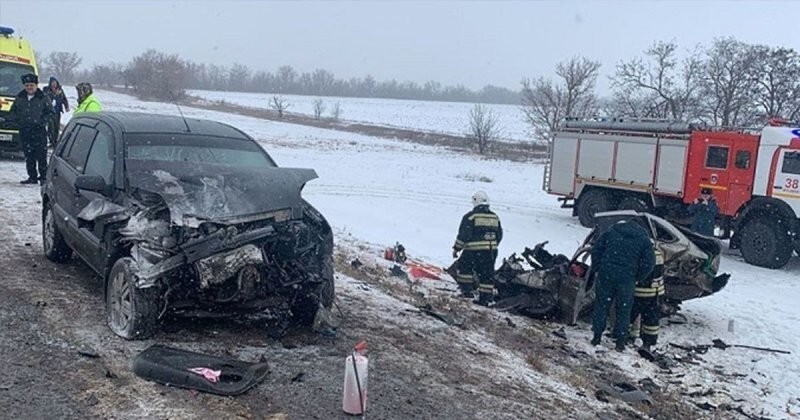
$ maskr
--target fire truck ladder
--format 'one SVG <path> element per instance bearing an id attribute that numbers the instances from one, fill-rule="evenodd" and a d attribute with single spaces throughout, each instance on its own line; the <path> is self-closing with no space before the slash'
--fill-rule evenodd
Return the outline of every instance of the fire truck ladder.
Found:
<path id="1" fill-rule="evenodd" d="M 551 156 L 552 140 L 548 146 L 544 169 L 543 179 L 542 190 L 546 192 L 549 192 L 550 179 L 551 175 L 551 168 L 552 164 L 551 160 Z"/>

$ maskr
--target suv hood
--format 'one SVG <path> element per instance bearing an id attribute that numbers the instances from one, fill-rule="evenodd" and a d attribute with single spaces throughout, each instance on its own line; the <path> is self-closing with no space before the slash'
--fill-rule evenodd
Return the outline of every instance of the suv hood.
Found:
<path id="1" fill-rule="evenodd" d="M 234 168 L 215 165 L 202 165 L 194 163 L 170 163 L 168 167 L 161 162 L 157 164 L 141 161 L 128 163 L 128 178 L 130 187 L 156 194 L 162 198 L 169 210 L 172 223 L 181 226 L 196 226 L 203 221 L 228 222 L 247 217 L 280 210 L 289 210 L 292 214 L 286 214 L 287 219 L 301 217 L 303 202 L 300 193 L 307 182 L 318 177 L 314 169 L 266 167 L 262 168 Z"/>

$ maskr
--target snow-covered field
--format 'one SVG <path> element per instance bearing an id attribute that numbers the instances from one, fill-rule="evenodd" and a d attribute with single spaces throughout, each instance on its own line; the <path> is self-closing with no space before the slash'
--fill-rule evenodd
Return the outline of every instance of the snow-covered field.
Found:
<path id="1" fill-rule="evenodd" d="M 501 218 L 506 233 L 499 252 L 503 257 L 544 240 L 550 240 L 549 250 L 570 255 L 587 233 L 554 199 L 539 190 L 543 167 L 538 165 L 487 160 L 442 152 L 437 148 L 203 110 L 184 108 L 185 116 L 213 119 L 234 125 L 256 138 L 281 166 L 315 168 L 320 177 L 307 185 L 304 195 L 323 212 L 337 231 L 339 243 L 363 241 L 387 247 L 398 241 L 405 245 L 410 255 L 441 265 L 451 263 L 451 248 L 461 215 L 470 209 L 470 196 L 477 189 L 485 190 L 490 197 L 493 208 Z M 792 355 L 780 355 L 739 348 L 709 350 L 700 366 L 678 368 L 687 392 L 715 388 L 727 392 L 707 397 L 714 404 L 731 403 L 744 398 L 747 411 L 780 418 L 793 417 L 800 413 L 800 334 L 800 306 L 796 303 L 800 294 L 800 259 L 795 258 L 782 270 L 773 271 L 749 266 L 737 255 L 725 255 L 720 268 L 733 274 L 728 287 L 714 296 L 685 303 L 683 307 L 690 323 L 663 327 L 659 347 L 668 352 L 670 342 L 681 344 L 710 344 L 712 339 L 720 338 L 729 343 L 771 347 L 792 351 Z M 101 91 L 97 94 L 107 110 L 177 113 L 174 105 L 139 101 L 124 95 Z M 636 356 L 601 355 L 640 377 L 654 376 L 658 369 Z M 587 325 L 579 325 L 567 330 L 589 352 Z M 441 105 L 445 121 L 452 111 L 446 103 Z M 733 333 L 727 330 L 731 319 L 734 323 Z M 483 176 L 492 182 L 475 182 Z"/>
<path id="2" fill-rule="evenodd" d="M 314 101 L 321 98 L 326 107 L 323 116 L 329 116 L 334 104 L 338 101 L 341 107 L 343 120 L 386 126 L 457 135 L 464 135 L 467 130 L 469 122 L 468 116 L 473 104 L 458 102 L 440 102 L 369 98 L 303 96 L 299 95 L 281 95 L 292 105 L 287 112 L 314 116 Z M 497 117 L 501 131 L 500 136 L 507 141 L 531 141 L 529 126 L 525 123 L 523 114 L 519 106 L 509 105 L 487 104 Z M 189 94 L 211 101 L 225 101 L 231 104 L 255 108 L 267 108 L 272 94 L 190 90 Z"/>

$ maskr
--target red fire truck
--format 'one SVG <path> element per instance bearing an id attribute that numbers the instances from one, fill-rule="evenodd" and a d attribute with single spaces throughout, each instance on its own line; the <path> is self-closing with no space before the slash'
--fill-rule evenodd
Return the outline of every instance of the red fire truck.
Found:
<path id="1" fill-rule="evenodd" d="M 726 239 L 730 233 L 730 248 L 739 249 L 747 263 L 770 268 L 780 268 L 786 264 L 794 251 L 800 253 L 800 139 L 800 128 L 781 121 L 774 121 L 760 131 L 701 127 L 685 123 L 642 120 L 567 120 L 554 136 L 544 174 L 544 190 L 559 197 L 563 207 L 570 208 L 584 226 L 591 226 L 596 212 L 625 209 L 652 212 L 680 224 L 686 223 L 688 205 L 696 199 L 703 188 L 711 189 L 720 209 L 717 224 Z"/>

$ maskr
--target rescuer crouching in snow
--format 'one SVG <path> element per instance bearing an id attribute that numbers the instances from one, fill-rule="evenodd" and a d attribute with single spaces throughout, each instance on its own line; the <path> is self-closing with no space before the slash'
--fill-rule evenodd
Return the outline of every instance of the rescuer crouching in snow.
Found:
<path id="1" fill-rule="evenodd" d="M 612 300 L 614 300 L 616 314 L 613 335 L 616 341 L 616 351 L 623 351 L 629 334 L 630 320 L 635 284 L 651 276 L 655 263 L 655 257 L 652 244 L 645 229 L 637 223 L 623 220 L 615 224 L 602 234 L 592 248 L 591 255 L 592 267 L 597 273 L 595 289 L 596 294 L 592 326 L 593 334 L 592 345 L 599 345 L 606 325 Z"/>
<path id="2" fill-rule="evenodd" d="M 642 340 L 642 348 L 649 351 L 657 342 L 660 325 L 660 299 L 665 291 L 663 275 L 664 269 L 664 255 L 656 246 L 655 251 L 655 265 L 651 276 L 646 277 L 645 280 L 637 282 L 634 291 L 634 300 L 631 312 L 630 339 L 634 340 L 640 336 Z"/>
<path id="3" fill-rule="evenodd" d="M 460 224 L 456 241 L 453 247 L 453 257 L 458 259 L 456 266 L 456 279 L 463 297 L 473 297 L 473 292 L 477 284 L 479 299 L 474 302 L 488 307 L 493 302 L 495 289 L 493 276 L 495 263 L 498 253 L 497 248 L 502 238 L 502 228 L 498 216 L 489 209 L 489 200 L 487 194 L 482 191 L 478 191 L 472 197 L 473 210 L 464 215 Z"/>

